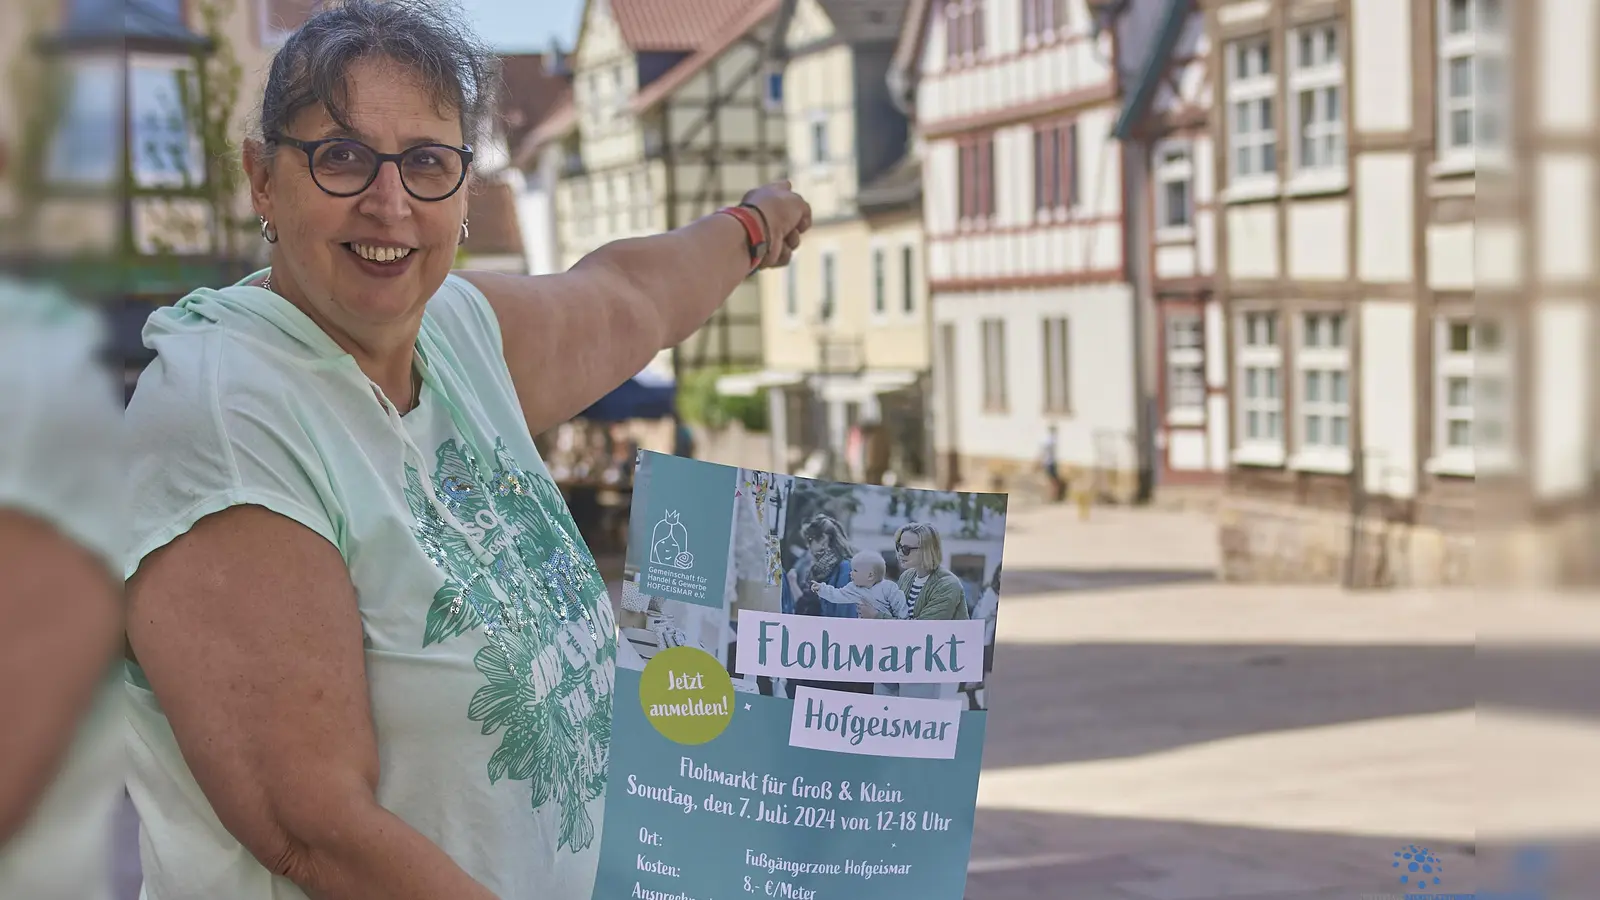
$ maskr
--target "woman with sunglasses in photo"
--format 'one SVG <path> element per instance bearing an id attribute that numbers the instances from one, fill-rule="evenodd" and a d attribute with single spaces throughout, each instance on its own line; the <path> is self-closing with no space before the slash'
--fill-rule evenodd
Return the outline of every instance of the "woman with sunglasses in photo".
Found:
<path id="1" fill-rule="evenodd" d="M 261 129 L 242 154 L 271 267 L 230 288 L 198 290 L 150 319 L 143 339 L 159 355 L 141 379 L 128 411 L 134 531 L 127 561 L 133 741 L 130 786 L 141 820 L 146 900 L 588 898 L 595 878 L 609 743 L 616 635 L 606 589 L 531 438 L 581 411 L 698 329 L 755 268 L 786 265 L 811 221 L 809 207 L 783 183 L 751 191 L 744 202 L 664 235 L 607 244 L 560 276 L 450 273 L 465 234 L 474 144 L 491 109 L 492 60 L 447 10 L 415 0 L 348 0 L 314 16 L 277 51 L 261 101 Z"/>

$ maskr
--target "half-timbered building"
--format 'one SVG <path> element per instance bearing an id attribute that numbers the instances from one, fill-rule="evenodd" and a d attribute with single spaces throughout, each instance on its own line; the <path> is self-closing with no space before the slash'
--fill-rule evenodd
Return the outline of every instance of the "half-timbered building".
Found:
<path id="1" fill-rule="evenodd" d="M 1229 577 L 1333 580 L 1364 584 L 1459 581 L 1469 573 L 1474 477 L 1508 460 L 1500 382 L 1474 378 L 1493 371 L 1514 330 L 1473 314 L 1482 261 L 1509 252 L 1474 225 L 1474 202 L 1481 176 L 1504 159 L 1506 129 L 1496 94 L 1503 82 L 1504 12 L 1500 0 L 1234 0 L 1205 3 L 1216 106 L 1214 176 L 1220 188 L 1216 287 L 1228 331 L 1229 499 L 1223 522 L 1225 569 Z"/>
<path id="2" fill-rule="evenodd" d="M 908 118 L 892 101 L 886 76 L 907 0 L 788 0 L 781 53 L 790 181 L 812 206 L 813 224 L 801 252 L 787 268 L 763 273 L 766 371 L 729 377 L 719 384 L 724 391 L 769 390 L 775 465 L 782 472 L 798 469 L 814 458 L 829 474 L 851 479 L 919 478 L 927 474 L 925 411 L 928 374 L 928 308 L 924 295 L 920 165 L 909 142 Z"/>
<path id="3" fill-rule="evenodd" d="M 564 269 L 603 244 L 623 238 L 672 230 L 727 205 L 737 204 L 748 189 L 776 179 L 783 169 L 785 140 L 781 111 L 766 101 L 769 43 L 779 0 L 588 0 L 572 60 L 572 99 L 530 135 L 517 159 L 523 170 L 537 168 L 536 154 L 554 154 L 559 178 L 555 199 L 560 265 Z M 669 354 L 674 369 L 755 368 L 761 364 L 760 281 L 754 277 L 742 284 L 708 324 Z"/>
<path id="4" fill-rule="evenodd" d="M 1123 168 L 1120 143 L 1111 135 L 1120 107 L 1118 41 L 1105 25 L 1122 4 L 1061 0 L 913 0 L 894 76 L 909 100 L 922 147 L 928 283 L 933 314 L 934 434 L 941 480 L 1000 487 L 1024 484 L 1053 428 L 1060 469 L 1079 486 L 1094 478 L 1109 492 L 1132 495 L 1144 457 L 1136 354 L 1136 304 L 1125 271 Z"/>
<path id="5" fill-rule="evenodd" d="M 1143 59 L 1128 59 L 1124 70 L 1132 73 L 1114 134 L 1127 145 L 1129 275 L 1141 309 L 1147 312 L 1140 337 L 1144 342 L 1145 382 L 1154 388 L 1154 449 L 1157 487 L 1218 483 L 1228 466 L 1228 426 L 1226 328 L 1211 282 L 1216 269 L 1216 216 L 1211 113 L 1213 101 L 1209 44 L 1203 11 L 1191 0 L 1165 3 Z M 1129 16 L 1120 28 L 1147 24 Z"/>

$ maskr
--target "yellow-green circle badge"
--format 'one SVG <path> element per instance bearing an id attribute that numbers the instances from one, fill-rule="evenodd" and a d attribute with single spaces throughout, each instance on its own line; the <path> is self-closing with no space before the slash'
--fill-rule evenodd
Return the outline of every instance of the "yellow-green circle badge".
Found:
<path id="1" fill-rule="evenodd" d="M 730 676 L 714 656 L 696 647 L 677 647 L 658 652 L 647 664 L 641 676 L 640 699 L 644 715 L 663 736 L 676 743 L 690 745 L 704 744 L 718 737 L 731 721 L 734 702 L 734 691 Z"/>

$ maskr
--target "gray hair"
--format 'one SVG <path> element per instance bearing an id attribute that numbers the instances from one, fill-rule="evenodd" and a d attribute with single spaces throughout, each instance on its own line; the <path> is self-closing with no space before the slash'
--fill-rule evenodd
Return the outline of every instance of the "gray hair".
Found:
<path id="1" fill-rule="evenodd" d="M 464 138 L 469 145 L 479 142 L 492 115 L 494 86 L 498 78 L 498 59 L 488 52 L 463 22 L 463 14 L 444 0 L 344 0 L 326 6 L 291 34 L 272 59 L 260 111 L 260 137 L 265 139 L 287 128 L 294 117 L 306 108 L 322 106 L 337 124 L 349 129 L 347 75 L 352 64 L 365 59 L 384 58 L 413 71 L 428 91 L 437 111 L 458 113 Z M 270 157 L 273 145 L 268 139 L 262 152 Z"/>

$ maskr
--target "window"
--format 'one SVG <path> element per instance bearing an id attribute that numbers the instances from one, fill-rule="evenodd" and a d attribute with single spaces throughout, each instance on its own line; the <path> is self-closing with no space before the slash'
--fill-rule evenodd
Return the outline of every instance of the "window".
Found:
<path id="1" fill-rule="evenodd" d="M 873 312 L 880 316 L 887 312 L 887 297 L 886 274 L 887 263 L 885 250 L 881 248 L 874 248 L 872 252 L 873 287 Z"/>
<path id="2" fill-rule="evenodd" d="M 1506 379 L 1505 342 L 1498 323 L 1464 317 L 1441 319 L 1436 326 L 1433 457 L 1427 468 L 1437 473 L 1468 476 L 1475 475 L 1479 458 L 1487 456 L 1491 461 L 1505 458 L 1508 384 Z"/>
<path id="3" fill-rule="evenodd" d="M 1030 46 L 1057 39 L 1066 33 L 1068 25 L 1066 0 L 1022 0 L 1021 7 L 1024 43 Z"/>
<path id="4" fill-rule="evenodd" d="M 994 180 L 993 135 L 965 140 L 958 148 L 958 197 L 959 217 L 965 225 L 985 225 L 994 214 Z"/>
<path id="5" fill-rule="evenodd" d="M 1339 29 L 1334 22 L 1296 28 L 1290 36 L 1293 59 L 1289 80 L 1293 164 L 1296 173 L 1334 173 L 1343 179 L 1345 159 L 1344 129 L 1341 99 L 1343 71 L 1339 47 Z"/>
<path id="6" fill-rule="evenodd" d="M 1472 401 L 1474 332 L 1471 320 L 1442 321 L 1436 363 L 1436 410 L 1435 453 L 1440 456 L 1469 456 L 1473 445 L 1473 405 Z"/>
<path id="7" fill-rule="evenodd" d="M 1238 441 L 1241 458 L 1247 462 L 1278 464 L 1282 462 L 1282 398 L 1281 373 L 1282 360 L 1277 313 L 1252 311 L 1241 316 L 1237 358 L 1240 371 Z"/>
<path id="8" fill-rule="evenodd" d="M 49 156 L 48 175 L 50 181 L 80 185 L 107 185 L 118 177 L 119 122 L 121 118 L 125 70 L 117 61 L 108 60 L 85 60 L 66 73 L 66 102 L 60 112 Z"/>
<path id="9" fill-rule="evenodd" d="M 1189 143 L 1175 143 L 1157 146 L 1156 151 L 1155 179 L 1156 183 L 1157 229 L 1177 229 L 1186 228 L 1192 225 L 1193 183 L 1194 170 Z"/>
<path id="10" fill-rule="evenodd" d="M 1299 392 L 1296 398 L 1299 423 L 1297 438 L 1299 449 L 1316 463 L 1318 454 L 1330 462 L 1345 460 L 1350 448 L 1349 356 L 1346 317 L 1343 313 L 1309 313 L 1302 316 L 1296 358 Z"/>
<path id="11" fill-rule="evenodd" d="M 1077 127 L 1075 122 L 1035 126 L 1033 139 L 1034 155 L 1035 209 L 1040 212 L 1066 210 L 1078 204 L 1078 194 Z"/>
<path id="12" fill-rule="evenodd" d="M 901 247 L 902 291 L 902 301 L 903 311 L 908 314 L 914 313 L 916 306 L 916 288 L 917 282 L 914 249 L 911 245 Z"/>
<path id="13" fill-rule="evenodd" d="M 821 286 L 822 290 L 819 311 L 819 317 L 822 322 L 827 322 L 831 320 L 835 311 L 836 293 L 836 257 L 832 251 L 821 254 Z"/>
<path id="14" fill-rule="evenodd" d="M 1439 0 L 1439 144 L 1441 157 L 1470 165 L 1477 151 L 1504 150 L 1504 105 L 1506 101 L 1505 42 L 1503 0 Z"/>
<path id="15" fill-rule="evenodd" d="M 983 319 L 981 324 L 984 402 L 984 410 L 991 412 L 1005 412 L 1007 405 L 1005 358 L 1005 340 L 1004 321 L 997 319 Z"/>
<path id="16" fill-rule="evenodd" d="M 1270 42 L 1265 37 L 1228 44 L 1226 90 L 1231 180 L 1236 183 L 1272 181 L 1276 175 L 1277 138 L 1274 105 L 1276 90 Z"/>
<path id="17" fill-rule="evenodd" d="M 1042 323 L 1043 341 L 1044 412 L 1062 414 L 1070 413 L 1070 367 L 1069 319 L 1063 317 L 1044 319 Z"/>
<path id="18" fill-rule="evenodd" d="M 946 31 L 946 64 L 954 65 L 971 61 L 982 55 L 985 45 L 984 0 L 945 0 Z"/>
<path id="19" fill-rule="evenodd" d="M 1192 415 L 1203 412 L 1206 396 L 1204 372 L 1204 351 L 1203 322 L 1197 314 L 1178 314 L 1167 318 L 1166 340 L 1167 384 L 1167 407 L 1169 414 Z"/>
<path id="20" fill-rule="evenodd" d="M 766 111 L 771 112 L 779 112 L 783 110 L 784 87 L 784 71 L 780 68 L 774 68 L 766 71 L 763 83 L 763 104 Z"/>
<path id="21" fill-rule="evenodd" d="M 786 269 L 785 300 L 785 313 L 791 319 L 797 319 L 799 315 L 799 296 L 798 273 L 799 269 L 797 265 L 791 264 Z"/>
<path id="22" fill-rule="evenodd" d="M 810 134 L 812 161 L 819 164 L 827 162 L 830 158 L 829 149 L 828 124 L 824 114 L 816 114 L 810 126 Z"/>

